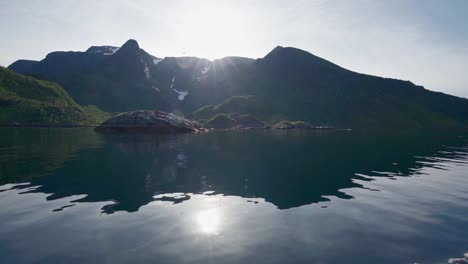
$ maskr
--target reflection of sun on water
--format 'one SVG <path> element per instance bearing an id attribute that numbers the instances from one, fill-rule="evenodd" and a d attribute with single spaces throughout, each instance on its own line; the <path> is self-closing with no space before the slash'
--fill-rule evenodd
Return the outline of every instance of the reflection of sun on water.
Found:
<path id="1" fill-rule="evenodd" d="M 215 209 L 208 209 L 197 213 L 195 219 L 198 225 L 199 230 L 204 233 L 207 234 L 218 234 L 219 229 L 220 225 L 220 216 L 219 212 Z"/>

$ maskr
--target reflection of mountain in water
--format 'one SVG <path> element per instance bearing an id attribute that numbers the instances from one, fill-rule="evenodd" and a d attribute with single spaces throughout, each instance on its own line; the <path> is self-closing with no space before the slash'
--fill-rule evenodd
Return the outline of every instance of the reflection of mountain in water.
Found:
<path id="1" fill-rule="evenodd" d="M 81 150 L 99 147 L 102 142 L 100 136 L 90 129 L 75 128 L 71 129 L 50 128 L 0 128 L 0 184 L 23 182 L 28 181 L 36 177 L 45 175 L 53 171 L 62 166 L 64 162 L 74 157 Z"/>
<path id="2" fill-rule="evenodd" d="M 290 208 L 326 200 L 325 196 L 334 196 L 346 199 L 353 198 L 339 190 L 360 186 L 353 179 L 370 180 L 362 175 L 381 176 L 405 176 L 417 174 L 422 167 L 434 166 L 434 159 L 459 159 L 465 157 L 466 153 L 460 149 L 465 143 L 464 138 L 456 137 L 447 138 L 426 136 L 406 137 L 368 135 L 340 132 L 326 133 L 296 132 L 250 131 L 248 132 L 225 132 L 175 136 L 135 135 L 106 135 L 101 148 L 84 151 L 48 176 L 34 179 L 28 187 L 41 186 L 30 192 L 52 193 L 48 199 L 55 199 L 84 193 L 88 196 L 75 202 L 115 201 L 115 203 L 104 207 L 104 211 L 110 213 L 116 210 L 136 211 L 142 206 L 156 199 L 181 202 L 190 198 L 190 193 L 201 193 L 207 191 L 250 198 L 255 197 L 262 198 L 282 209 Z M 165 195 L 163 194 L 183 193 L 179 195 Z"/>

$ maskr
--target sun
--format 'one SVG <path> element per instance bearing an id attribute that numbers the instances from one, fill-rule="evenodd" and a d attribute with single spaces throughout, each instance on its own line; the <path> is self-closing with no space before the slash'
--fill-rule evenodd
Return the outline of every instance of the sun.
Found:
<path id="1" fill-rule="evenodd" d="M 181 33 L 186 39 L 188 48 L 187 53 L 192 54 L 199 54 L 210 59 L 219 58 L 241 50 L 247 46 L 246 43 L 249 38 L 248 21 L 238 8 L 234 8 L 225 3 L 223 4 L 208 3 L 206 4 L 201 4 L 190 11 L 186 12 L 181 17 L 182 24 L 180 25 Z"/>

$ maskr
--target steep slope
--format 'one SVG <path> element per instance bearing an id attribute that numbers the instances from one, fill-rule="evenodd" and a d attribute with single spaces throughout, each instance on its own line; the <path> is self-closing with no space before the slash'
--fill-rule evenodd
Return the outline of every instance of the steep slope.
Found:
<path id="1" fill-rule="evenodd" d="M 151 78 L 154 65 L 154 61 L 158 59 L 140 49 L 137 42 L 133 40 L 129 40 L 120 48 L 113 53 L 108 55 L 91 53 L 100 59 L 94 65 L 94 70 L 87 72 L 71 72 L 53 79 L 63 86 L 78 103 L 96 105 L 105 110 L 112 111 L 123 111 L 139 109 L 168 109 L 167 103 L 159 96 L 154 88 L 158 83 Z"/>
<path id="2" fill-rule="evenodd" d="M 61 125 L 94 125 L 100 123 L 110 115 L 93 106 L 83 107 L 79 105 L 72 99 L 68 95 L 60 86 L 55 83 L 39 80 L 21 75 L 7 69 L 0 67 L 0 124 L 4 125 L 20 123 L 20 124 Z"/>
<path id="3" fill-rule="evenodd" d="M 167 57 L 156 65 L 153 77 L 158 83 L 158 92 L 168 103 L 170 107 L 170 111 L 179 111 L 188 113 L 204 105 L 218 103 L 232 96 L 242 93 L 248 82 L 248 78 L 242 78 L 250 73 L 250 68 L 254 60 L 237 57 L 228 57 L 214 61 L 193 57 Z"/>

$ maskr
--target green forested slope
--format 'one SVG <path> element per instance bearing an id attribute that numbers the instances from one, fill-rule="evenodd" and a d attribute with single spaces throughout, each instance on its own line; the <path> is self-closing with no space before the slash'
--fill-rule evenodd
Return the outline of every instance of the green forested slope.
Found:
<path id="1" fill-rule="evenodd" d="M 64 125 L 94 125 L 99 123 L 110 115 L 107 113 L 103 112 L 94 106 L 80 106 L 68 95 L 62 87 L 55 83 L 36 79 L 18 74 L 10 70 L 0 67 L 0 124 L 4 125 L 13 124 Z"/>

